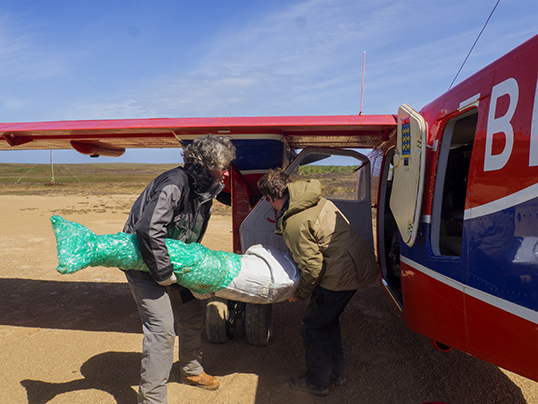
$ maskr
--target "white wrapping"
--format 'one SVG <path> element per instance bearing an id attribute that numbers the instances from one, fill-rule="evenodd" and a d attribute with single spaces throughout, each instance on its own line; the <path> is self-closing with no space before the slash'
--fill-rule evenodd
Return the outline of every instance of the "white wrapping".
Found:
<path id="1" fill-rule="evenodd" d="M 267 304 L 280 302 L 286 300 L 292 296 L 298 286 L 300 278 L 300 273 L 295 264 L 287 252 L 283 252 L 269 247 L 264 247 L 260 245 L 252 245 L 241 258 L 241 270 L 239 273 L 226 288 L 215 293 L 214 295 L 225 299 L 253 303 Z"/>

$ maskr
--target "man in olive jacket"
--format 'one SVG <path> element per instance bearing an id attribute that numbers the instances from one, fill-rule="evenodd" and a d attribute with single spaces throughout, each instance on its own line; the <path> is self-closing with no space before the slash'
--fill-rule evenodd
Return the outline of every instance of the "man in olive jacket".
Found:
<path id="1" fill-rule="evenodd" d="M 298 181 L 290 184 L 289 176 L 280 169 L 275 169 L 263 176 L 258 183 L 259 189 L 268 199 L 275 210 L 279 211 L 275 233 L 282 235 L 293 259 L 302 273 L 298 289 L 288 301 L 293 302 L 310 298 L 310 303 L 304 316 L 301 332 L 305 350 L 306 373 L 299 377 L 292 377 L 288 382 L 293 388 L 319 396 L 329 395 L 328 384 L 346 385 L 343 351 L 339 321 L 339 317 L 356 291 L 375 280 L 379 274 L 373 253 L 367 244 L 354 230 L 346 218 L 331 201 L 321 197 L 321 184 L 318 180 Z"/>

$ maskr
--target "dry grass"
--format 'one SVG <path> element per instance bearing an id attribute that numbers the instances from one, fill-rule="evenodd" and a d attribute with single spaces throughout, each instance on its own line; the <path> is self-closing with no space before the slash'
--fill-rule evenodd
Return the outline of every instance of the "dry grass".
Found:
<path id="1" fill-rule="evenodd" d="M 172 164 L 129 164 L 125 163 L 107 164 L 100 164 L 65 164 L 55 165 L 53 173 L 50 165 L 40 164 L 36 165 L 18 164 L 0 164 L 0 195 L 54 195 L 63 194 L 67 195 L 108 194 L 140 194 L 150 181 L 163 172 L 177 166 Z M 51 180 L 54 173 L 54 182 Z"/>
<path id="2" fill-rule="evenodd" d="M 164 164 L 93 163 L 89 164 L 63 164 L 55 165 L 53 173 L 50 165 L 46 164 L 31 165 L 27 164 L 0 164 L 0 195 L 77 195 L 82 197 L 88 195 L 129 195 L 138 196 L 151 181 L 160 174 L 176 166 L 172 164 Z M 333 199 L 350 199 L 354 198 L 357 176 L 355 172 L 347 170 L 334 170 L 334 167 L 319 168 L 299 176 L 304 179 L 314 178 L 321 180 L 323 187 L 323 195 Z M 214 214 L 225 215 L 231 215 L 231 208 L 216 201 L 213 206 Z M 54 184 L 51 180 L 54 173 Z"/>
<path id="3" fill-rule="evenodd" d="M 357 172 L 340 172 L 336 173 L 332 172 L 318 172 L 315 173 L 299 175 L 296 179 L 318 179 L 322 185 L 322 193 L 324 197 L 331 199 L 354 199 L 356 194 L 357 176 Z"/>
<path id="4" fill-rule="evenodd" d="M 89 195 L 132 195 L 134 200 L 156 176 L 178 165 L 172 164 L 139 164 L 117 163 L 107 164 L 97 163 L 95 164 L 63 164 L 54 166 L 54 183 L 52 183 L 52 173 L 51 166 L 46 164 L 31 165 L 27 164 L 0 164 L 0 195 L 40 195 L 44 196 L 75 195 L 82 197 Z M 213 205 L 213 213 L 219 215 L 231 215 L 231 208 L 216 201 Z M 117 206 L 119 210 L 130 209 L 130 206 Z"/>

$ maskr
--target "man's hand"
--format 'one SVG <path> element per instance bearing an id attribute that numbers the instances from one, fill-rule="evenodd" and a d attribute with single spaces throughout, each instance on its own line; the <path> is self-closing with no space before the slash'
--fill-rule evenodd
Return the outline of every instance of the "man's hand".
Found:
<path id="1" fill-rule="evenodd" d="M 291 297 L 287 300 L 292 303 L 297 302 L 300 300 L 298 299 L 294 296 Z"/>
<path id="2" fill-rule="evenodd" d="M 177 278 L 175 274 L 173 272 L 171 276 L 171 277 L 165 280 L 158 282 L 157 283 L 162 286 L 168 286 L 177 282 Z"/>

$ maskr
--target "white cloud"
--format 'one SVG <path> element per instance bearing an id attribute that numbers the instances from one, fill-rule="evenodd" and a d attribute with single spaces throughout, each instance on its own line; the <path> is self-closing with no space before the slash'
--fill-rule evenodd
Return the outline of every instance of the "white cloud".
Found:
<path id="1" fill-rule="evenodd" d="M 0 80 L 20 81 L 37 80 L 54 76 L 59 76 L 64 75 L 67 68 L 65 60 L 61 54 L 57 52 L 47 44 L 45 44 L 32 34 L 31 27 L 27 27 L 17 24 L 17 20 L 6 14 L 0 14 Z"/>
<path id="2" fill-rule="evenodd" d="M 205 45 L 209 49 L 190 73 L 150 80 L 141 88 L 130 95 L 141 108 L 153 114 L 171 116 L 250 115 L 326 113 L 358 113 L 359 103 L 357 95 L 360 89 L 362 51 L 359 47 L 361 37 L 368 38 L 387 33 L 386 22 L 380 23 L 379 19 L 394 16 L 400 9 L 396 6 L 374 15 L 371 20 L 353 18 L 363 8 L 355 2 L 330 2 L 314 0 L 296 4 L 280 11 L 245 22 L 244 26 L 227 27 L 215 35 L 214 42 Z M 344 108 L 326 104 L 329 99 L 334 103 L 337 94 L 344 97 L 347 91 L 354 104 Z"/>
<path id="3" fill-rule="evenodd" d="M 4 116 L 12 112 L 27 116 L 40 116 L 37 120 L 211 116 L 346 114 L 358 113 L 360 104 L 362 57 L 366 50 L 366 64 L 364 113 L 394 113 L 399 104 L 413 100 L 417 109 L 446 91 L 490 11 L 490 5 L 459 0 L 446 4 L 427 0 L 370 2 L 354 0 L 309 0 L 287 3 L 283 6 L 265 7 L 264 12 L 252 13 L 227 25 L 225 16 L 215 26 L 219 31 L 204 31 L 204 36 L 196 39 L 196 45 L 176 47 L 173 42 L 160 44 L 164 52 L 153 64 L 144 59 L 145 54 L 125 53 L 115 61 L 98 59 L 109 57 L 111 49 L 120 49 L 125 43 L 113 36 L 107 39 L 107 53 L 98 54 L 103 38 L 99 37 L 86 48 L 73 52 L 73 48 L 55 52 L 54 42 L 39 42 L 31 27 L 9 30 L 9 45 L 0 44 L 0 70 L 27 80 L 34 77 L 41 85 L 26 91 L 14 91 L 8 97 L 0 91 Z M 531 12 L 518 12 L 517 17 L 501 23 L 493 19 L 457 81 L 484 66 L 518 43 L 533 21 Z M 72 86 L 37 79 L 38 75 L 64 77 Z M 170 31 L 170 38 L 183 37 L 179 26 Z M 148 23 L 144 27 L 144 36 L 157 28 Z M 171 69 L 157 69 L 170 60 L 174 62 Z M 100 60 L 84 70 L 85 61 Z M 508 2 L 506 9 L 522 5 L 517 2 Z M 24 65 L 26 70 L 17 70 L 16 65 Z"/>

